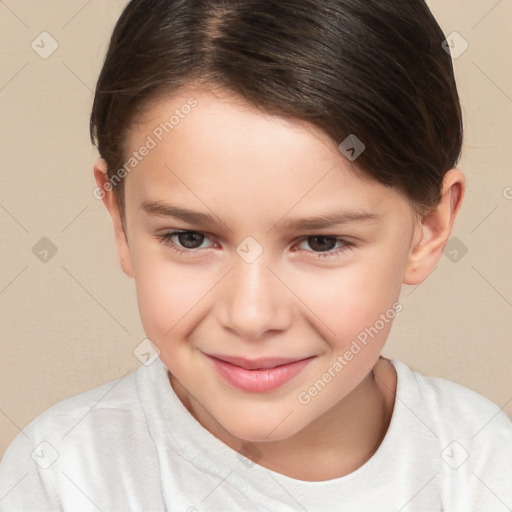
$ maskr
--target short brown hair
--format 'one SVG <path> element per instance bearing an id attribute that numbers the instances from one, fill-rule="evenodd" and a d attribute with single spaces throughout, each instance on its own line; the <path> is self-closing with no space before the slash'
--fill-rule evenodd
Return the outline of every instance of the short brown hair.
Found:
<path id="1" fill-rule="evenodd" d="M 90 121 L 91 140 L 107 164 L 110 178 L 125 161 L 127 130 L 135 118 L 151 101 L 177 92 L 180 88 L 195 83 L 224 88 L 268 113 L 307 121 L 321 128 L 337 145 L 352 133 L 366 145 L 365 150 L 354 163 L 357 170 L 383 184 L 397 188 L 407 197 L 417 212 L 426 212 L 439 202 L 443 177 L 459 160 L 462 143 L 462 117 L 450 55 L 441 47 L 445 36 L 423 0 L 133 0 L 128 3 L 116 24 L 97 84 Z M 124 212 L 122 182 L 114 190 Z"/>

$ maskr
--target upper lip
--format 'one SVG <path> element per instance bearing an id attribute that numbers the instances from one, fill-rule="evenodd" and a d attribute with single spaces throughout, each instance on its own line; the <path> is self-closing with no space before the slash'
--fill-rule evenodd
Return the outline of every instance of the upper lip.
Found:
<path id="1" fill-rule="evenodd" d="M 248 370 L 263 369 L 270 369 L 279 366 L 296 362 L 312 357 L 314 356 L 293 358 L 269 357 L 265 357 L 254 359 L 248 359 L 240 357 L 217 354 L 206 354 L 208 356 Z"/>

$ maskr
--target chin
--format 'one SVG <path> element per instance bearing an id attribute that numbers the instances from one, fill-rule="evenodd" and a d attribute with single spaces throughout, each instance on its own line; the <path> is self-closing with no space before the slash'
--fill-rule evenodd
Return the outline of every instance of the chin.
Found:
<path id="1" fill-rule="evenodd" d="M 293 418 L 294 414 L 293 412 L 287 417 L 281 414 L 277 419 L 275 415 L 268 415 L 256 413 L 241 415 L 241 419 L 233 422 L 233 415 L 231 411 L 231 417 L 226 417 L 226 421 L 221 421 L 217 420 L 228 433 L 237 438 L 246 442 L 259 443 L 281 441 L 289 438 L 301 431 L 305 426 L 297 423 L 297 418 Z"/>

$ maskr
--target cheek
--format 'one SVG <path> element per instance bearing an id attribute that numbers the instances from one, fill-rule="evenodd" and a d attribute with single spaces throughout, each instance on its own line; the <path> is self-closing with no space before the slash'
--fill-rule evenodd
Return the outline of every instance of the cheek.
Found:
<path id="1" fill-rule="evenodd" d="M 375 263 L 377 255 L 368 253 L 365 258 L 356 262 L 344 268 L 333 269 L 310 276 L 303 275 L 300 279 L 295 278 L 297 284 L 292 288 L 312 313 L 311 319 L 317 325 L 324 325 L 320 328 L 326 339 L 338 339 L 346 341 L 357 335 L 361 330 L 374 324 L 381 314 L 385 314 L 398 299 L 401 285 L 400 274 L 401 262 L 395 255 L 379 253 L 378 263 Z"/>
<path id="2" fill-rule="evenodd" d="M 169 339 L 180 339 L 175 335 L 178 331 L 181 336 L 194 321 L 194 315 L 200 310 L 197 306 L 213 285 L 212 278 L 191 266 L 181 265 L 168 259 L 159 249 L 152 251 L 142 248 L 137 253 L 137 257 L 132 259 L 133 263 L 139 310 L 142 324 L 147 335 L 160 348 Z"/>

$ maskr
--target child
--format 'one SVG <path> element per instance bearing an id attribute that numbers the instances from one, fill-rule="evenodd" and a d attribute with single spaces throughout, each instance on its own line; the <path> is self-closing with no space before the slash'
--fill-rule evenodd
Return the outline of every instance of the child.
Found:
<path id="1" fill-rule="evenodd" d="M 91 134 L 101 156 L 94 167 L 96 190 L 112 217 L 122 270 L 135 280 L 141 319 L 148 338 L 141 347 L 142 366 L 137 372 L 56 404 L 26 427 L 9 448 L 0 464 L 0 511 L 58 511 L 389 511 L 504 512 L 512 510 L 512 423 L 496 404 L 460 385 L 414 372 L 405 363 L 380 357 L 394 318 L 402 308 L 399 299 L 401 285 L 422 283 L 438 262 L 465 194 L 464 175 L 455 167 L 462 147 L 461 114 L 450 57 L 443 48 L 444 36 L 423 0 L 131 0 L 116 25 L 97 86 L 91 118 Z"/>

